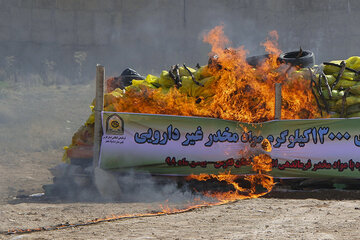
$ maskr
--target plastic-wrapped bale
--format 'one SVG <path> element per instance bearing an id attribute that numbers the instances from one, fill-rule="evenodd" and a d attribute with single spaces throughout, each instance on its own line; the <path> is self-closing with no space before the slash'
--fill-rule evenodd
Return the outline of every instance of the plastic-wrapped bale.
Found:
<path id="1" fill-rule="evenodd" d="M 159 77 L 149 74 L 145 78 L 130 68 L 124 70 L 120 76 L 107 79 L 107 88 L 108 92 L 104 96 L 104 111 L 116 111 L 115 105 L 124 95 L 125 91 L 140 91 L 143 89 L 161 89 L 162 93 L 166 94 L 170 89 L 176 87 L 175 80 L 170 75 L 169 71 L 163 70 Z M 204 99 L 211 97 L 213 93 L 211 86 L 215 78 L 210 73 L 208 66 L 203 66 L 196 70 L 189 67 L 178 67 L 178 71 L 181 83 L 181 86 L 178 90 L 189 97 L 197 98 L 200 97 Z M 93 111 L 95 102 L 93 101 L 90 107 L 92 109 L 92 113 L 84 124 L 78 130 L 73 136 L 72 143 L 68 146 L 64 147 L 65 151 L 63 158 L 63 161 L 69 163 L 72 158 L 84 158 L 88 159 L 92 157 L 93 134 L 94 130 L 94 113 Z M 200 85 L 195 83 L 196 80 Z M 190 76 L 193 75 L 194 79 Z"/>
<path id="2" fill-rule="evenodd" d="M 339 117 L 343 117 L 347 118 L 360 116 L 360 106 L 359 108 L 360 100 L 360 57 L 354 56 L 344 60 L 337 60 L 329 62 L 324 62 L 319 73 L 316 74 L 315 85 L 313 88 L 320 105 L 323 110 L 328 111 L 331 117 L 337 118 Z"/>

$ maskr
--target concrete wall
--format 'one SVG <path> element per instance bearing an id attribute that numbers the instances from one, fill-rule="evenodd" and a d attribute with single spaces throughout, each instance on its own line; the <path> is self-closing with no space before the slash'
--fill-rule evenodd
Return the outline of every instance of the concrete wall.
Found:
<path id="1" fill-rule="evenodd" d="M 296 49 L 300 47 L 314 51 L 318 62 L 333 59 L 346 58 L 352 55 L 359 55 L 359 40 L 360 0 L 178 0 L 0 0 L 0 69 L 8 71 L 17 71 L 18 76 L 36 72 L 45 77 L 50 72 L 59 74 L 71 79 L 75 82 L 85 79 L 92 80 L 96 63 L 105 64 L 108 75 L 118 75 L 125 67 L 130 66 L 142 73 L 158 73 L 162 69 L 167 69 L 170 65 L 184 62 L 190 65 L 206 63 L 209 46 L 201 41 L 202 33 L 222 23 L 226 26 L 224 30 L 235 46 L 244 45 L 251 55 L 263 54 L 263 48 L 260 43 L 264 41 L 269 31 L 278 30 L 280 48 L 284 51 Z"/>

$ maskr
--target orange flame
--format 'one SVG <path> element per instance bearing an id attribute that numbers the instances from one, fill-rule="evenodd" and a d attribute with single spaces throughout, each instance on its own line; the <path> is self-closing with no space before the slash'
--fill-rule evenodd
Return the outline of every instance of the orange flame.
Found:
<path id="1" fill-rule="evenodd" d="M 216 77 L 208 88 L 212 94 L 208 98 L 200 97 L 190 96 L 174 87 L 167 92 L 162 89 L 152 89 L 140 86 L 140 90 L 129 89 L 119 101 L 114 104 L 116 110 L 122 112 L 134 112 L 156 114 L 162 114 L 211 117 L 252 123 L 268 121 L 274 119 L 275 91 L 275 83 L 282 83 L 282 119 L 290 119 L 313 118 L 318 116 L 317 108 L 312 95 L 309 82 L 299 75 L 291 74 L 297 69 L 280 63 L 277 58 L 281 52 L 278 47 L 278 35 L 276 31 L 270 32 L 267 40 L 262 44 L 269 56 L 261 65 L 255 68 L 249 65 L 246 60 L 247 51 L 243 47 L 235 48 L 228 47 L 231 41 L 224 35 L 223 26 L 217 26 L 206 34 L 202 40 L 212 45 L 208 67 L 204 68 L 207 74 Z M 267 155 L 260 155 L 252 158 L 253 170 L 258 174 L 245 177 L 251 184 L 250 189 L 244 189 L 236 183 L 237 176 L 227 173 L 219 175 L 203 175 L 189 177 L 201 181 L 212 178 L 232 184 L 235 190 L 227 195 L 218 193 L 213 196 L 220 200 L 237 199 L 260 196 L 253 191 L 258 183 L 270 192 L 274 183 L 272 177 L 263 174 L 271 170 L 271 158 Z M 265 151 L 271 151 L 271 144 L 265 141 L 261 144 Z"/>
<path id="2" fill-rule="evenodd" d="M 233 186 L 234 191 L 209 193 L 208 191 L 203 195 L 214 198 L 220 202 L 218 203 L 226 203 L 232 201 L 243 199 L 252 198 L 256 198 L 264 195 L 271 191 L 275 183 L 274 182 L 272 177 L 263 173 L 271 171 L 272 167 L 272 160 L 268 154 L 262 154 L 257 156 L 253 157 L 251 165 L 254 172 L 258 173 L 257 174 L 245 176 L 243 180 L 248 182 L 251 186 L 242 187 L 239 183 L 240 177 L 236 175 L 231 174 L 230 171 L 218 174 L 209 174 L 191 175 L 187 177 L 187 180 L 207 181 L 208 180 L 215 179 L 221 182 L 225 182 L 228 184 Z M 262 188 L 267 191 L 256 192 L 258 187 Z"/>
<path id="3" fill-rule="evenodd" d="M 269 58 L 262 64 L 255 69 L 246 62 L 246 51 L 242 48 L 224 48 L 230 42 L 223 33 L 223 26 L 217 26 L 204 36 L 204 41 L 212 44 L 211 61 L 204 71 L 216 78 L 207 88 L 212 96 L 207 98 L 190 96 L 173 87 L 167 92 L 161 88 L 155 89 L 148 88 L 144 86 L 139 89 L 129 89 L 114 105 L 116 111 L 144 113 L 210 117 L 245 122 L 262 122 L 274 119 L 275 91 L 275 83 L 282 83 L 283 87 L 282 96 L 282 119 L 314 118 L 318 116 L 316 106 L 309 86 L 309 82 L 302 77 L 291 73 L 297 69 L 279 63 L 277 59 L 280 52 L 277 45 L 278 34 L 274 31 L 263 45 L 269 54 Z"/>
<path id="4" fill-rule="evenodd" d="M 225 35 L 222 26 L 217 26 L 204 36 L 204 41 L 212 45 L 211 60 L 205 70 L 215 77 L 215 81 L 210 85 L 211 97 L 203 98 L 193 97 L 181 92 L 175 88 L 171 88 L 166 92 L 161 89 L 153 89 L 142 86 L 138 90 L 130 89 L 113 104 L 116 111 L 125 112 L 211 117 L 244 122 L 263 122 L 274 118 L 274 83 L 282 83 L 282 119 L 317 118 L 317 108 L 314 102 L 308 82 L 300 76 L 289 74 L 296 69 L 281 64 L 276 60 L 280 52 L 277 44 L 278 36 L 275 31 L 271 32 L 266 42 L 262 44 L 270 57 L 262 64 L 255 69 L 246 62 L 246 51 L 243 47 L 223 49 L 231 43 Z M 189 206 L 182 209 L 171 208 L 167 206 L 162 206 L 162 210 L 158 212 L 114 216 L 94 219 L 84 223 L 67 224 L 31 229 L 17 229 L 9 230 L 7 234 L 24 233 L 36 231 L 53 230 L 88 225 L 103 222 L 131 218 L 156 216 L 186 212 L 198 208 L 222 204 L 240 199 L 261 197 L 270 191 L 274 185 L 273 178 L 264 173 L 271 171 L 271 158 L 265 154 L 252 157 L 252 169 L 257 174 L 245 176 L 244 180 L 250 182 L 250 187 L 242 187 L 239 183 L 239 177 L 228 172 L 216 175 L 210 174 L 191 175 L 187 178 L 202 181 L 216 179 L 232 185 L 235 190 L 224 193 L 205 193 L 206 196 L 214 198 L 219 201 L 213 202 L 204 202 L 193 203 Z M 271 145 L 264 140 L 262 147 L 267 152 L 271 151 Z M 260 185 L 264 191 L 257 192 Z"/>
<path id="5" fill-rule="evenodd" d="M 203 40 L 205 42 L 209 43 L 212 47 L 212 52 L 208 55 L 213 56 L 211 55 L 216 54 L 220 51 L 224 50 L 226 46 L 230 43 L 229 39 L 226 37 L 223 31 L 223 26 L 216 26 L 215 28 L 211 30 L 206 34 L 204 35 Z"/>

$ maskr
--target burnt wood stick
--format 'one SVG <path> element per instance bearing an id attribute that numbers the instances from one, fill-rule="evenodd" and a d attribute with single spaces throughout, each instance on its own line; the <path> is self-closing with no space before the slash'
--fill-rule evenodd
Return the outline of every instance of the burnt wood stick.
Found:
<path id="1" fill-rule="evenodd" d="M 329 98 L 332 99 L 332 91 L 330 85 L 329 86 L 328 80 L 325 74 L 323 72 L 319 75 L 322 76 L 324 78 L 326 87 L 327 87 L 329 94 Z M 320 86 L 321 88 L 321 85 Z"/>
<path id="2" fill-rule="evenodd" d="M 337 76 L 335 81 L 332 85 L 331 89 L 332 89 L 336 86 L 340 79 L 343 74 L 344 71 L 346 67 L 345 65 L 345 61 L 342 61 L 340 64 L 341 68 Z"/>
<path id="3" fill-rule="evenodd" d="M 301 47 L 300 45 L 299 53 L 297 54 L 296 59 L 300 58 L 302 56 L 303 52 L 302 48 Z"/>
<path id="4" fill-rule="evenodd" d="M 177 89 L 178 88 L 180 88 L 182 86 L 180 74 L 179 70 L 179 66 L 180 65 L 176 64 L 174 69 L 176 80 Z"/>
<path id="5" fill-rule="evenodd" d="M 176 75 L 176 71 L 177 65 L 173 65 L 168 72 L 169 72 L 169 76 L 173 79 L 176 86 L 176 88 L 180 88 L 181 86 L 180 77 L 179 79 Z"/>
<path id="6" fill-rule="evenodd" d="M 169 72 L 169 76 L 176 82 L 176 79 L 173 73 L 174 72 L 168 71 Z"/>
<path id="7" fill-rule="evenodd" d="M 315 93 L 314 88 L 314 87 L 317 88 L 316 82 L 315 81 L 313 77 L 313 74 L 311 68 L 308 68 L 308 69 L 310 73 L 310 79 L 311 77 L 310 84 L 310 88 L 315 99 L 319 110 L 322 118 L 323 115 L 322 112 L 322 109 L 318 99 Z"/>
<path id="8" fill-rule="evenodd" d="M 194 76 L 190 70 L 190 68 L 189 70 L 185 64 L 183 64 L 184 68 L 188 71 L 193 81 L 196 85 L 204 87 L 204 85 L 197 81 L 196 80 Z"/>
<path id="9" fill-rule="evenodd" d="M 323 116 L 322 112 L 322 108 L 316 95 L 314 90 L 313 89 L 312 87 L 311 89 L 312 93 L 315 98 L 317 105 L 321 115 L 321 118 Z"/>
<path id="10" fill-rule="evenodd" d="M 169 76 L 175 81 L 173 82 L 176 82 L 176 78 L 174 74 L 173 73 L 173 65 L 170 70 L 167 72 L 169 72 Z"/>
<path id="11" fill-rule="evenodd" d="M 324 65 L 328 65 L 335 66 L 341 68 L 343 67 L 341 65 L 329 62 L 323 62 Z M 354 69 L 347 67 L 345 67 L 345 69 L 355 73 L 358 74 L 356 75 L 360 74 L 360 71 L 358 71 Z"/>

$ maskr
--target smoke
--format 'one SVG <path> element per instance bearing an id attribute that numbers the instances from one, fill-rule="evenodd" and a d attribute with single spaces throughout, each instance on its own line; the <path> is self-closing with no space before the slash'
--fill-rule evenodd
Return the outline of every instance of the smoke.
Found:
<path id="1" fill-rule="evenodd" d="M 54 185 L 50 185 L 46 188 L 48 197 L 53 197 L 67 201 L 104 202 L 166 202 L 169 204 L 185 204 L 202 198 L 200 194 L 194 192 L 183 178 L 165 177 L 166 176 L 157 177 L 145 172 L 141 172 L 130 170 L 121 172 L 113 172 L 109 170 L 104 170 L 100 168 L 96 168 L 92 172 L 92 166 L 85 168 L 75 165 L 62 163 L 51 169 L 52 173 L 55 177 Z"/>
<path id="2" fill-rule="evenodd" d="M 193 200 L 195 196 L 186 186 L 180 187 L 175 180 L 164 177 L 157 179 L 149 174 L 148 173 L 136 174 L 133 170 L 123 175 L 118 177 L 118 180 L 122 194 L 121 201 L 138 202 L 154 202 L 167 201 L 171 203 L 182 203 Z"/>

